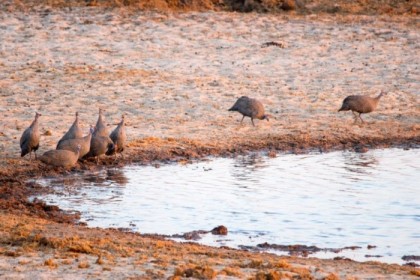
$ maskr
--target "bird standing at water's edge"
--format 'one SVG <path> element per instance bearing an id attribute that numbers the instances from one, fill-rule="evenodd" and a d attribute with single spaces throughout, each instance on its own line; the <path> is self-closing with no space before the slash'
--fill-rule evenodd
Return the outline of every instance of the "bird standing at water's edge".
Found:
<path id="1" fill-rule="evenodd" d="M 35 157 L 36 160 L 37 158 L 36 152 L 39 147 L 40 136 L 39 131 L 38 118 L 43 115 L 39 114 L 41 113 L 36 112 L 34 121 L 31 124 L 28 128 L 26 128 L 22 135 L 20 139 L 21 157 L 22 157 L 29 153 L 30 155 L 30 160 L 31 158 L 31 152 L 34 151 Z"/>
<path id="2" fill-rule="evenodd" d="M 78 145 L 76 151 L 62 150 L 50 150 L 46 152 L 40 157 L 40 161 L 41 161 L 46 164 L 49 165 L 56 167 L 61 167 L 67 169 L 68 169 L 72 167 L 77 163 L 79 156 L 80 148 L 81 150 L 81 145 Z"/>
<path id="3" fill-rule="evenodd" d="M 246 116 L 251 118 L 252 123 L 254 127 L 255 125 L 253 120 L 254 118 L 262 120 L 267 119 L 265 120 L 269 121 L 269 115 L 265 114 L 265 112 L 264 107 L 262 103 L 256 99 L 250 98 L 246 96 L 241 96 L 235 103 L 228 111 L 236 111 L 242 114 L 243 116 L 241 123 L 242 125 L 243 120 Z"/>
<path id="4" fill-rule="evenodd" d="M 78 113 L 77 111 L 75 114 L 76 117 L 75 120 L 72 125 L 62 138 L 59 141 L 56 148 L 60 145 L 61 142 L 70 139 L 74 139 L 81 138 L 83 137 L 83 133 L 81 128 L 79 124 Z"/>
<path id="5" fill-rule="evenodd" d="M 92 136 L 99 136 L 108 137 L 109 133 L 107 128 L 105 124 L 103 114 L 104 110 L 100 108 L 99 111 L 98 119 L 96 124 L 95 127 L 94 135 Z"/>
<path id="6" fill-rule="evenodd" d="M 115 152 L 115 153 L 117 157 L 117 153 L 121 153 L 124 159 L 124 157 L 122 153 L 124 150 L 126 138 L 125 125 L 125 115 L 122 115 L 122 118 L 120 122 L 116 128 L 114 129 L 110 135 L 110 137 L 116 147 Z"/>
<path id="7" fill-rule="evenodd" d="M 338 112 L 343 111 L 347 111 L 351 110 L 355 118 L 355 122 L 353 123 L 356 123 L 359 117 L 363 124 L 364 122 L 362 118 L 361 119 L 361 114 L 364 113 L 369 113 L 375 110 L 381 97 L 386 94 L 385 92 L 381 91 L 377 97 L 372 97 L 365 95 L 354 95 L 348 96 L 344 99 L 341 107 L 338 111 Z M 355 112 L 359 113 L 358 117 Z"/>
<path id="8" fill-rule="evenodd" d="M 101 136 L 97 134 L 95 134 L 96 132 L 96 127 L 93 133 L 90 144 L 90 148 L 89 152 L 85 155 L 85 158 L 93 157 L 97 158 L 96 159 L 97 164 L 99 164 L 99 157 L 104 154 L 109 155 L 114 153 L 117 148 L 109 136 Z"/>
<path id="9" fill-rule="evenodd" d="M 57 150 L 66 150 L 75 152 L 76 151 L 78 146 L 81 146 L 78 159 L 80 160 L 83 157 L 89 152 L 90 148 L 92 135 L 94 131 L 93 126 L 91 126 L 88 135 L 85 136 L 81 138 L 72 139 L 68 139 L 60 142 L 57 145 Z"/>

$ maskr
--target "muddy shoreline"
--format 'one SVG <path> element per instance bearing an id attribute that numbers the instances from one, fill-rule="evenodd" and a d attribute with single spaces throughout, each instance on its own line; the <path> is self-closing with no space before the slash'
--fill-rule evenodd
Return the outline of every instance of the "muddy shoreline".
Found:
<path id="1" fill-rule="evenodd" d="M 124 153 L 124 157 L 103 157 L 98 166 L 94 160 L 88 160 L 80 162 L 69 172 L 77 172 L 81 170 L 95 170 L 103 168 L 113 168 L 133 164 L 151 164 L 157 166 L 168 163 L 179 162 L 183 164 L 207 157 L 233 157 L 258 152 L 274 157 L 282 153 L 291 153 L 298 154 L 310 152 L 328 152 L 338 150 L 348 150 L 362 153 L 374 148 L 386 148 L 395 147 L 405 149 L 420 148 L 420 137 L 399 138 L 391 139 L 376 137 L 369 139 L 359 139 L 355 138 L 328 140 L 324 136 L 320 139 L 305 139 L 301 136 L 293 137 L 272 136 L 271 138 L 220 146 L 214 143 L 206 143 L 185 139 L 166 139 L 148 138 L 132 141 Z M 0 209 L 15 211 L 61 222 L 77 224 L 79 218 L 77 214 L 65 214 L 57 206 L 50 206 L 41 201 L 29 202 L 28 197 L 51 191 L 33 182 L 35 178 L 58 176 L 69 171 L 49 167 L 36 160 L 30 161 L 27 157 L 22 159 L 18 158 L 11 158 L 3 160 L 0 170 Z"/>
<path id="2" fill-rule="evenodd" d="M 150 137 L 133 141 L 129 143 L 123 157 L 102 157 L 99 165 L 92 159 L 79 162 L 75 167 L 68 171 L 63 169 L 50 167 L 34 159 L 30 161 L 28 157 L 24 158 L 9 158 L 1 160 L 0 173 L 0 209 L 13 213 L 32 215 L 62 223 L 78 224 L 79 215 L 74 213 L 65 213 L 56 206 L 51 206 L 42 201 L 29 201 L 28 197 L 49 193 L 49 189 L 34 183 L 34 179 L 58 176 L 68 172 L 93 171 L 104 168 L 114 168 L 132 164 L 153 165 L 157 167 L 162 164 L 173 163 L 187 164 L 207 157 L 233 157 L 258 152 L 273 157 L 283 153 L 290 153 L 299 154 L 311 152 L 329 152 L 339 150 L 347 150 L 363 153 L 370 149 L 395 147 L 405 149 L 415 149 L 420 147 L 420 136 L 415 136 L 404 138 L 393 138 L 375 137 L 359 139 L 355 137 L 340 139 L 327 139 L 326 135 L 319 139 L 302 136 L 272 136 L 264 139 L 253 139 L 249 141 L 225 143 L 209 143 L 187 139 L 175 139 L 171 138 L 163 139 Z"/>
<path id="3" fill-rule="evenodd" d="M 102 168 L 117 167 L 133 164 L 152 164 L 156 166 L 168 163 L 179 162 L 184 164 L 207 157 L 233 157 L 258 152 L 274 157 L 279 153 L 289 153 L 300 154 L 310 152 L 329 152 L 339 150 L 348 150 L 362 153 L 371 149 L 395 147 L 405 149 L 415 149 L 420 147 L 420 136 L 415 136 L 404 138 L 388 138 L 376 137 L 359 139 L 355 138 L 335 139 L 327 139 L 325 135 L 319 139 L 311 138 L 306 135 L 292 137 L 274 136 L 263 139 L 255 139 L 251 141 L 233 143 L 221 146 L 213 143 L 207 143 L 186 139 L 168 139 L 148 138 L 132 141 L 124 153 L 124 157 L 120 156 L 116 159 L 112 157 L 103 157 L 99 165 L 93 160 L 86 160 L 78 163 L 70 172 L 76 172 L 80 170 L 94 170 Z M 35 160 L 30 161 L 27 157 L 22 159 L 18 158 L 3 159 L 0 168 L 0 185 L 2 189 L 0 199 L 0 209 L 18 209 L 24 212 L 31 213 L 43 218 L 49 218 L 56 221 L 77 222 L 78 216 L 73 215 L 67 216 L 56 207 L 51 207 L 42 202 L 29 202 L 28 197 L 37 194 L 45 193 L 50 191 L 30 181 L 36 178 L 56 176 L 69 171 L 53 168 Z"/>

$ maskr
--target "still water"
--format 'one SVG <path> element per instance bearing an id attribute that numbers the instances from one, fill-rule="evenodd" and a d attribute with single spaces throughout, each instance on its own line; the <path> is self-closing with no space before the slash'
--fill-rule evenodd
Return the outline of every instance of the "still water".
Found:
<path id="1" fill-rule="evenodd" d="M 340 248 L 348 246 L 359 246 L 363 248 L 335 253 L 320 252 L 310 256 L 329 258 L 340 256 L 360 261 L 373 260 L 395 263 L 406 263 L 400 258 L 405 255 L 420 255 L 420 150 L 387 149 L 383 150 L 372 150 L 366 153 L 338 152 L 299 155 L 281 154 L 274 158 L 256 155 L 233 158 L 218 158 L 186 165 L 174 164 L 163 165 L 158 168 L 151 166 L 131 166 L 120 169 L 104 170 L 98 173 L 77 174 L 61 178 L 44 179 L 38 183 L 52 186 L 57 192 L 40 198 L 67 210 L 78 210 L 89 226 L 130 228 L 141 233 L 177 234 L 198 230 L 210 230 L 219 225 L 227 226 L 229 232 L 228 236 L 203 235 L 200 243 L 216 246 L 253 246 L 265 242 L 284 245 L 298 244 L 326 248 Z M 367 245 L 377 246 L 368 250 Z M 365 257 L 372 254 L 377 257 Z M 272 251 L 279 254 L 287 253 Z"/>

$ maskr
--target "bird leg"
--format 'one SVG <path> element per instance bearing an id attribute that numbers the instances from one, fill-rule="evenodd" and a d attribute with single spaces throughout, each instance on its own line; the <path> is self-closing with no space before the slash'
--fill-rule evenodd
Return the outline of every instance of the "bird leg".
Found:
<path id="1" fill-rule="evenodd" d="M 255 125 L 253 121 L 253 118 L 251 118 L 251 121 L 253 125 L 254 127 Z"/>
<path id="2" fill-rule="evenodd" d="M 359 117 L 362 122 L 363 123 L 364 123 L 363 119 L 361 117 L 361 113 L 359 113 Z"/>
<path id="3" fill-rule="evenodd" d="M 353 110 L 352 112 L 354 116 L 354 124 L 356 124 L 358 119 L 358 118 L 355 112 Z"/>
<path id="4" fill-rule="evenodd" d="M 243 116 L 243 118 L 242 118 L 240 123 L 242 126 L 243 119 L 244 121 L 245 116 Z"/>
<path id="5" fill-rule="evenodd" d="M 36 151 L 34 151 L 35 156 L 35 160 L 37 160 L 37 158 Z"/>

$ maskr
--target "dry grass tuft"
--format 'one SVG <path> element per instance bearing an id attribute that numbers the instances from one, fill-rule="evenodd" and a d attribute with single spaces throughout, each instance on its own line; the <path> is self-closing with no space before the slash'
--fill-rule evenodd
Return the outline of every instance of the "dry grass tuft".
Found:
<path id="1" fill-rule="evenodd" d="M 410 272 L 413 276 L 414 275 L 420 277 L 420 269 L 415 269 Z"/>
<path id="2" fill-rule="evenodd" d="M 218 274 L 221 275 L 232 276 L 240 278 L 243 278 L 243 273 L 242 275 L 241 271 L 239 267 L 226 267 Z"/>
<path id="3" fill-rule="evenodd" d="M 283 275 L 281 272 L 275 271 L 267 271 L 269 272 L 262 271 L 258 271 L 255 276 L 255 280 L 278 280 L 283 279 Z"/>
<path id="4" fill-rule="evenodd" d="M 78 266 L 78 268 L 82 269 L 86 269 L 90 267 L 89 263 L 86 261 L 81 261 Z"/>
<path id="5" fill-rule="evenodd" d="M 57 263 L 55 263 L 53 259 L 50 258 L 50 259 L 45 260 L 44 265 L 49 267 L 52 268 L 56 268 L 58 266 Z"/>
<path id="6" fill-rule="evenodd" d="M 185 266 L 177 267 L 174 273 L 174 277 L 183 277 L 192 278 L 190 277 L 201 279 L 212 279 L 216 277 L 217 273 L 214 269 L 209 266 L 189 265 Z M 176 279 L 178 278 L 174 278 L 172 279 Z"/>

